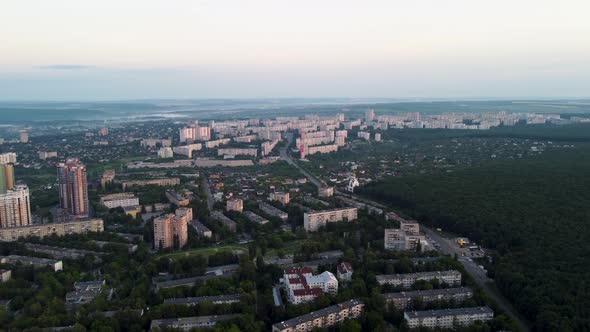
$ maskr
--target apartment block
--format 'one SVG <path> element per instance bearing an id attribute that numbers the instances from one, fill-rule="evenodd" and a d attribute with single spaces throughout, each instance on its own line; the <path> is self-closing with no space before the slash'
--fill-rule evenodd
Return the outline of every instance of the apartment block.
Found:
<path id="1" fill-rule="evenodd" d="M 277 201 L 284 205 L 285 205 L 289 204 L 290 200 L 290 196 L 289 192 L 276 191 L 271 193 L 270 194 L 269 199 L 273 201 Z"/>
<path id="2" fill-rule="evenodd" d="M 212 219 L 213 219 L 220 222 L 224 225 L 232 232 L 236 232 L 237 230 L 237 225 L 234 221 L 227 217 L 220 211 L 212 211 L 210 215 Z"/>
<path id="3" fill-rule="evenodd" d="M 244 215 L 248 220 L 262 225 L 267 223 L 270 221 L 261 216 L 252 212 L 253 211 L 246 211 L 245 210 Z"/>
<path id="4" fill-rule="evenodd" d="M 191 144 L 173 147 L 173 153 L 183 155 L 189 158 L 193 158 L 193 152 L 202 150 L 202 144 L 198 143 L 194 144 Z"/>
<path id="5" fill-rule="evenodd" d="M 32 223 L 31 216 L 30 207 L 29 190 L 27 186 L 23 184 L 17 184 L 16 186 L 12 186 L 11 189 L 4 191 L 4 193 L 0 193 L 0 230 L 5 229 L 28 226 Z M 0 172 L 2 166 L 7 166 L 5 165 L 0 165 Z"/>
<path id="6" fill-rule="evenodd" d="M 149 185 L 168 186 L 172 186 L 179 185 L 180 183 L 180 179 L 178 178 L 163 178 L 159 179 L 142 180 L 130 181 L 123 181 L 122 184 L 123 190 L 125 190 L 133 186 L 144 186 Z"/>
<path id="7" fill-rule="evenodd" d="M 348 221 L 356 220 L 358 215 L 358 208 L 342 208 L 340 209 L 335 209 L 329 210 L 304 213 L 304 229 L 309 232 L 317 231 L 321 227 L 326 225 L 326 224 L 331 222 Z"/>
<path id="8" fill-rule="evenodd" d="M 86 167 L 78 160 L 80 159 L 69 159 L 64 163 L 59 163 L 57 166 L 57 170 L 59 186 L 60 207 L 74 217 L 79 218 L 84 218 L 88 217 L 89 211 L 89 207 L 87 187 L 87 182 Z"/>
<path id="9" fill-rule="evenodd" d="M 318 188 L 318 196 L 321 197 L 327 198 L 328 197 L 332 197 L 334 194 L 334 188 L 330 186 L 322 186 Z"/>
<path id="10" fill-rule="evenodd" d="M 493 319 L 494 313 L 492 309 L 486 306 L 484 307 L 463 308 L 453 309 L 449 309 L 422 311 L 413 311 L 404 313 L 404 318 L 407 323 L 409 328 L 417 328 L 421 327 L 436 328 L 452 328 L 460 326 L 468 326 L 478 321 L 485 322 Z"/>
<path id="11" fill-rule="evenodd" d="M 208 302 L 214 304 L 227 304 L 236 303 L 240 302 L 241 298 L 241 294 L 229 294 L 225 295 L 207 296 L 193 297 L 179 298 L 165 299 L 163 304 L 172 305 L 196 305 L 200 303 Z"/>
<path id="12" fill-rule="evenodd" d="M 90 232 L 100 232 L 104 231 L 103 219 L 89 219 L 87 220 L 80 220 L 68 222 L 64 222 L 44 224 L 33 224 L 26 226 L 11 228 L 0 228 L 0 241 L 16 241 L 19 237 L 26 238 L 32 236 L 44 237 L 54 234 L 58 236 L 62 236 L 72 234 L 80 234 Z"/>
<path id="13" fill-rule="evenodd" d="M 279 218 L 283 221 L 287 221 L 288 219 L 288 214 L 285 212 L 269 204 L 262 202 L 260 203 L 259 204 L 259 209 L 268 215 Z"/>
<path id="14" fill-rule="evenodd" d="M 188 235 L 188 224 L 192 217 L 192 209 L 188 208 L 177 209 L 175 214 L 170 214 L 156 218 L 153 223 L 154 233 L 154 248 L 157 249 L 173 248 L 176 239 L 179 248 L 181 248 L 187 243 Z"/>
<path id="15" fill-rule="evenodd" d="M 139 199 L 132 193 L 118 193 L 102 196 L 101 195 L 100 202 L 101 204 L 110 209 L 120 207 L 134 207 L 139 205 Z"/>
<path id="16" fill-rule="evenodd" d="M 159 331 L 173 329 L 178 329 L 187 332 L 197 328 L 212 328 L 219 322 L 239 318 L 240 314 L 225 314 L 227 315 L 204 316 L 198 316 L 178 318 L 162 319 L 151 320 L 150 331 Z"/>
<path id="17" fill-rule="evenodd" d="M 225 155 L 235 156 L 242 155 L 256 157 L 258 153 L 258 149 L 246 148 L 221 148 L 219 149 L 218 150 L 218 156 L 227 156 Z"/>
<path id="18" fill-rule="evenodd" d="M 243 200 L 238 198 L 230 198 L 226 203 L 226 211 L 232 211 L 243 212 Z"/>
<path id="19" fill-rule="evenodd" d="M 0 263 L 3 264 L 17 265 L 18 264 L 29 265 L 33 266 L 37 268 L 42 268 L 49 267 L 55 272 L 63 270 L 63 263 L 61 260 L 57 260 L 51 259 L 28 256 L 12 255 L 0 257 Z"/>
<path id="20" fill-rule="evenodd" d="M 412 291 L 393 293 L 389 293 L 383 294 L 386 302 L 392 304 L 399 309 L 404 309 L 411 308 L 416 299 L 420 299 L 422 303 L 428 303 L 436 301 L 448 301 L 452 300 L 457 301 L 462 301 L 472 297 L 473 293 L 472 289 L 467 287 L 459 287 L 457 288 L 452 288 L 436 289 Z"/>
<path id="21" fill-rule="evenodd" d="M 423 272 L 403 274 L 381 275 L 376 276 L 377 282 L 381 285 L 390 285 L 398 287 L 409 288 L 416 282 L 421 280 L 426 281 L 438 280 L 439 282 L 451 285 L 456 286 L 461 284 L 461 273 L 456 270 L 450 270 L 446 271 Z"/>
<path id="22" fill-rule="evenodd" d="M 338 324 L 347 319 L 352 319 L 360 317 L 364 308 L 364 304 L 359 300 L 354 299 L 300 316 L 289 320 L 278 323 L 273 325 L 272 330 L 274 332 L 306 332 L 321 328 L 327 328 Z"/>
<path id="23" fill-rule="evenodd" d="M 211 230 L 203 224 L 201 222 L 195 221 L 190 222 L 190 224 L 197 233 L 199 236 L 204 237 L 211 238 L 213 234 Z"/>

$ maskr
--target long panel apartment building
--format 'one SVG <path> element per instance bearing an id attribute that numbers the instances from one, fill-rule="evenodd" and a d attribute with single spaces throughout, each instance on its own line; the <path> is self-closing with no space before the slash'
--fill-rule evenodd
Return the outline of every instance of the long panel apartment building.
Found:
<path id="1" fill-rule="evenodd" d="M 265 213 L 270 216 L 276 217 L 282 220 L 283 221 L 287 221 L 288 219 L 288 214 L 285 212 L 267 203 L 262 202 L 260 203 L 259 204 L 259 209 Z"/>
<path id="2" fill-rule="evenodd" d="M 458 326 L 467 326 L 479 321 L 485 322 L 493 319 L 494 313 L 492 309 L 486 306 L 484 307 L 463 308 L 435 310 L 421 311 L 404 312 L 404 318 L 407 323 L 409 328 L 427 327 L 430 328 L 452 328 Z"/>
<path id="3" fill-rule="evenodd" d="M 304 229 L 309 232 L 313 232 L 331 222 L 348 221 L 356 220 L 358 216 L 358 208 L 342 208 L 340 209 L 336 209 L 321 211 L 317 211 L 306 213 L 304 213 Z"/>
<path id="4" fill-rule="evenodd" d="M 414 304 L 415 300 L 420 299 L 422 303 L 430 303 L 436 301 L 448 301 L 452 300 L 457 301 L 462 301 L 472 297 L 473 293 L 472 289 L 467 287 L 460 287 L 456 288 L 435 289 L 412 291 L 383 294 L 386 302 L 393 305 L 399 309 L 405 309 L 410 308 Z"/>
<path id="5" fill-rule="evenodd" d="M 450 285 L 456 286 L 461 284 L 461 273 L 456 270 L 449 270 L 447 271 L 423 272 L 403 274 L 381 275 L 376 276 L 377 282 L 381 285 L 390 285 L 398 287 L 409 288 L 417 281 L 428 281 L 437 280 L 442 283 Z"/>
<path id="6" fill-rule="evenodd" d="M 132 193 L 118 193 L 102 196 L 101 195 L 100 202 L 101 204 L 110 209 L 120 207 L 133 207 L 139 205 L 139 199 Z"/>
<path id="7" fill-rule="evenodd" d="M 325 328 L 333 326 L 347 319 L 352 319 L 360 317 L 364 309 L 364 305 L 360 300 L 354 299 L 348 301 L 306 314 L 289 320 L 278 323 L 273 325 L 272 330 L 274 332 L 300 332 L 311 331 L 317 328 Z"/>
<path id="8" fill-rule="evenodd" d="M 0 229 L 0 241 L 16 241 L 20 237 L 24 238 L 33 236 L 42 237 L 53 235 L 62 236 L 72 234 L 81 234 L 89 232 L 100 232 L 104 231 L 104 224 L 102 219 L 91 219 L 87 220 L 42 224 L 36 224 L 20 227 Z"/>

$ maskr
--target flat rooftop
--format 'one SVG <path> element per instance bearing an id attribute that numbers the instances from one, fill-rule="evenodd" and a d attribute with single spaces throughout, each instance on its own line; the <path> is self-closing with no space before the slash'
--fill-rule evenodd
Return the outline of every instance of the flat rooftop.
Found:
<path id="1" fill-rule="evenodd" d="M 455 316 L 466 315 L 489 314 L 493 314 L 494 313 L 492 309 L 486 306 L 482 307 L 461 308 L 451 309 L 432 310 L 422 311 L 415 311 L 405 312 L 405 316 L 410 319 L 423 318 L 436 317 Z"/>

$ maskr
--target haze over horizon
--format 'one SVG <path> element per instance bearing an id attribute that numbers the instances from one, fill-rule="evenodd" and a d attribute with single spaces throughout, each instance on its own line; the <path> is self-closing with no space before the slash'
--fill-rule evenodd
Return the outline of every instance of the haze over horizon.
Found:
<path id="1" fill-rule="evenodd" d="M 401 98 L 486 98 L 490 97 L 523 98 L 535 97 L 552 98 L 589 97 L 587 88 L 590 84 L 590 23 L 585 16 L 590 9 L 590 3 L 579 0 L 557 2 L 524 0 L 518 2 L 503 0 L 486 3 L 466 0 L 374 1 L 310 1 L 256 0 L 247 2 L 234 0 L 202 1 L 105 1 L 90 3 L 68 0 L 50 1 L 22 1 L 4 4 L 0 21 L 0 100 L 100 100 L 201 98 L 378 97 Z"/>

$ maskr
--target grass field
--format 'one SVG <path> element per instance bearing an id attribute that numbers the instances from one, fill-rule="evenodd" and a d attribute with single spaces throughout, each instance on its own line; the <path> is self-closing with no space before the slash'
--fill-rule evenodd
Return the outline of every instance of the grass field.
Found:
<path id="1" fill-rule="evenodd" d="M 198 248 L 186 251 L 164 254 L 158 257 L 167 257 L 172 258 L 185 257 L 195 255 L 202 255 L 207 257 L 218 252 L 225 251 L 232 251 L 237 254 L 247 253 L 249 251 L 245 245 L 221 245 L 217 246 L 202 248 Z"/>

